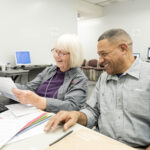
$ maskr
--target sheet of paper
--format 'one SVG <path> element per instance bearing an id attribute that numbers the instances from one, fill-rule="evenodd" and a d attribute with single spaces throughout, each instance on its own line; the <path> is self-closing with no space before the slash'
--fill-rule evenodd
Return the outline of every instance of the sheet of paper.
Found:
<path id="1" fill-rule="evenodd" d="M 22 128 L 24 123 L 23 124 L 17 120 L 0 119 L 0 136 L 1 134 L 0 139 L 0 148 L 6 144 L 9 140 L 11 140 L 14 135 Z"/>
<path id="2" fill-rule="evenodd" d="M 14 115 L 18 117 L 18 116 L 22 116 L 28 114 L 34 113 L 40 111 L 38 109 L 31 105 L 27 105 L 19 103 L 17 104 L 13 104 L 5 106 L 14 114 Z"/>
<path id="3" fill-rule="evenodd" d="M 18 101 L 14 94 L 12 92 L 12 88 L 17 88 L 15 84 L 11 78 L 7 77 L 0 77 L 0 93 L 4 96 L 14 100 Z"/>
<path id="4" fill-rule="evenodd" d="M 10 141 L 8 142 L 11 143 L 25 139 L 29 137 L 43 133 L 44 133 L 44 126 L 45 126 L 47 122 L 43 122 L 45 123 L 38 125 L 40 126 L 35 126 L 37 127 L 33 128 L 30 130 L 22 134 L 20 134 L 16 136 Z"/>
<path id="5" fill-rule="evenodd" d="M 8 117 L 0 119 L 0 148 L 6 144 L 15 137 L 16 134 L 23 128 L 24 128 L 25 125 L 33 119 L 42 114 L 43 112 L 42 111 L 34 113 L 27 115 L 25 115 L 21 117 L 15 118 L 17 119 L 5 119 Z M 23 140 L 24 137 L 25 136 L 21 136 Z M 32 129 L 34 129 L 33 127 Z"/>
<path id="6" fill-rule="evenodd" d="M 47 121 L 37 126 L 26 132 L 22 134 L 20 134 L 16 136 L 10 141 L 8 142 L 11 143 L 25 139 L 39 134 L 44 133 L 45 133 L 44 130 L 44 128 L 47 123 Z M 62 126 L 58 126 L 57 128 L 62 128 Z"/>

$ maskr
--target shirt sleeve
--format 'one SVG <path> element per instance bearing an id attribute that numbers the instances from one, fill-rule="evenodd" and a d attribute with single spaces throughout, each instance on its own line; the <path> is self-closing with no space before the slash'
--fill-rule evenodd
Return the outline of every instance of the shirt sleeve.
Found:
<path id="1" fill-rule="evenodd" d="M 100 104 L 99 100 L 100 101 L 99 97 L 100 87 L 100 79 L 99 79 L 96 85 L 90 98 L 87 102 L 84 108 L 80 110 L 82 112 L 86 115 L 87 119 L 87 127 L 91 128 L 95 126 L 97 126 L 98 122 L 98 119 L 100 115 Z"/>

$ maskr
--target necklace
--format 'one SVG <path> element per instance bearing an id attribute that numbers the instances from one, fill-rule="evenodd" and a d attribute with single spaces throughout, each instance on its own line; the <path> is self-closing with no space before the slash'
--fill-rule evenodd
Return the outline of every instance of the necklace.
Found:
<path id="1" fill-rule="evenodd" d="M 49 81 L 45 91 L 44 97 L 48 96 L 47 95 L 47 92 L 51 82 L 53 78 L 53 76 Z M 54 98 L 56 94 L 58 91 L 59 90 L 56 90 L 52 98 Z"/>

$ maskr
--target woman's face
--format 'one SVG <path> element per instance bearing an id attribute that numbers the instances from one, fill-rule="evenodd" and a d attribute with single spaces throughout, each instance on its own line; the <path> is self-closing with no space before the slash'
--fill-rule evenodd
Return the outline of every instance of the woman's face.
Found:
<path id="1" fill-rule="evenodd" d="M 52 51 L 53 53 L 54 58 L 56 62 L 56 64 L 60 69 L 63 73 L 64 72 L 70 69 L 70 53 L 68 52 L 66 52 L 62 50 L 53 49 Z"/>

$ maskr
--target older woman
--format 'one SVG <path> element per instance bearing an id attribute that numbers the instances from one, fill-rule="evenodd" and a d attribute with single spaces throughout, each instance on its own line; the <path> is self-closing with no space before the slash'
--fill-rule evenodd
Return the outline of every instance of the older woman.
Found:
<path id="1" fill-rule="evenodd" d="M 45 110 L 51 112 L 57 112 L 61 110 L 78 110 L 83 106 L 84 106 L 87 96 L 88 87 L 87 83 L 87 79 L 80 69 L 80 67 L 83 61 L 82 47 L 77 36 L 69 34 L 65 34 L 58 38 L 58 39 L 55 44 L 53 49 L 51 51 L 53 54 L 54 58 L 56 62 L 56 65 L 46 68 L 44 71 L 37 75 L 37 77 L 30 82 L 29 82 L 25 85 L 21 85 L 17 84 L 18 89 L 14 89 L 12 90 L 15 95 L 20 102 L 24 104 L 31 104 L 40 109 Z"/>

